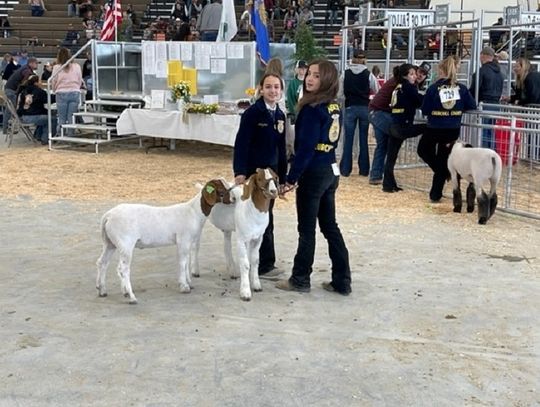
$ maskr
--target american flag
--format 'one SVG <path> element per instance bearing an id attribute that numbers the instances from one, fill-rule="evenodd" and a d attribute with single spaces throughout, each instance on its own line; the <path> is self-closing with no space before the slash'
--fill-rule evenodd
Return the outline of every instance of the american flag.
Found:
<path id="1" fill-rule="evenodd" d="M 111 41 L 115 39 L 115 18 L 116 20 L 116 27 L 120 27 L 122 20 L 122 16 L 121 5 L 120 0 L 109 0 L 106 7 L 105 17 L 102 29 L 101 30 L 101 35 L 100 39 L 103 41 Z"/>

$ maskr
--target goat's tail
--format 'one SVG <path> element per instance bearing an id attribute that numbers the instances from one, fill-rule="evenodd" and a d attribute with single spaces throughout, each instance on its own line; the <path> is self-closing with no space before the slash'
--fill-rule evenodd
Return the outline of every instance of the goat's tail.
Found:
<path id="1" fill-rule="evenodd" d="M 501 178 L 502 172 L 502 161 L 499 155 L 496 152 L 491 158 L 492 169 L 492 173 L 490 179 L 490 184 L 491 186 L 489 195 L 490 197 L 494 195 L 496 191 L 496 188 Z"/>
<path id="2" fill-rule="evenodd" d="M 101 220 L 101 229 L 102 241 L 105 243 L 113 244 L 109 237 L 107 233 L 106 227 L 109 219 L 108 213 L 104 215 Z"/>

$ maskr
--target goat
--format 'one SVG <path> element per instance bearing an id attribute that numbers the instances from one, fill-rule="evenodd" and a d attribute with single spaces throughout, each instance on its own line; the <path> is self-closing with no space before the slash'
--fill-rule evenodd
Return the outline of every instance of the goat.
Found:
<path id="1" fill-rule="evenodd" d="M 105 297 L 107 293 L 105 284 L 107 268 L 115 250 L 119 249 L 119 260 L 117 272 L 121 282 L 121 290 L 125 297 L 129 297 L 129 304 L 136 304 L 137 300 L 133 293 L 130 278 L 130 266 L 134 247 L 145 248 L 177 245 L 178 279 L 181 292 L 188 293 L 191 289 L 191 280 L 188 263 L 193 260 L 192 253 L 194 245 L 198 242 L 204 224 L 214 205 L 219 202 L 226 204 L 231 203 L 228 185 L 221 180 L 212 180 L 207 182 L 201 191 L 193 198 L 187 202 L 165 207 L 158 207 L 140 204 L 121 204 L 113 208 L 104 214 L 101 221 L 101 229 L 103 244 L 103 251 L 97 262 L 97 271 L 96 286 L 100 297 Z"/>
<path id="2" fill-rule="evenodd" d="M 454 212 L 461 212 L 462 206 L 462 197 L 460 187 L 460 179 L 463 178 L 470 182 L 466 192 L 467 210 L 470 213 L 474 211 L 474 201 L 475 195 L 478 202 L 478 224 L 485 224 L 495 211 L 497 204 L 497 199 L 496 188 L 501 176 L 502 168 L 502 161 L 499 155 L 495 151 L 485 148 L 473 148 L 460 142 L 456 142 L 453 146 L 448 159 L 448 167 L 451 176 L 453 187 L 453 198 Z M 489 180 L 490 187 L 489 193 L 486 193 L 483 188 Z"/>

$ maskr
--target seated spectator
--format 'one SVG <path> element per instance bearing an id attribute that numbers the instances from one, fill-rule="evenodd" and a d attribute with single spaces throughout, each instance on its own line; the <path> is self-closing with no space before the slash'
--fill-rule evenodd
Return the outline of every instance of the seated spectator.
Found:
<path id="1" fill-rule="evenodd" d="M 285 14 L 290 6 L 290 1 L 288 0 L 277 0 L 276 4 L 274 8 L 274 18 L 281 19 Z"/>
<path id="2" fill-rule="evenodd" d="M 284 31 L 289 32 L 287 31 L 292 31 L 295 29 L 298 22 L 298 18 L 299 18 L 298 14 L 293 6 L 290 6 L 288 11 L 285 14 L 283 22 Z"/>
<path id="3" fill-rule="evenodd" d="M 301 23 L 305 23 L 306 25 L 310 25 L 312 24 L 314 19 L 314 15 L 312 11 L 308 8 L 304 7 L 299 15 L 298 22 Z"/>
<path id="4" fill-rule="evenodd" d="M 189 22 L 189 13 L 188 8 L 184 2 L 183 0 L 176 0 L 176 2 L 173 7 L 171 11 L 171 16 L 170 16 L 173 21 L 178 18 L 183 22 Z"/>
<path id="5" fill-rule="evenodd" d="M 39 77 L 36 75 L 31 75 L 23 86 L 19 96 L 19 103 L 17 112 L 22 123 L 37 125 L 33 136 L 44 145 L 48 143 L 48 121 L 47 110 L 45 106 L 47 103 L 47 94 L 40 86 Z M 56 128 L 55 119 L 53 119 L 52 128 Z"/>
<path id="6" fill-rule="evenodd" d="M 440 32 L 436 32 L 429 38 L 428 39 L 428 49 L 433 52 L 438 52 L 438 51 L 440 48 Z"/>
<path id="7" fill-rule="evenodd" d="M 6 53 L 3 58 L 0 64 L 0 76 L 1 76 L 9 63 L 12 57 L 10 53 Z"/>
<path id="8" fill-rule="evenodd" d="M 190 18 L 194 18 L 197 19 L 202 11 L 203 5 L 201 1 L 202 0 L 192 0 L 191 4 L 190 13 Z"/>
<path id="9" fill-rule="evenodd" d="M 327 12 L 325 21 L 325 25 L 329 24 L 330 25 L 334 25 L 336 21 L 337 17 L 337 14 L 340 7 L 339 2 L 339 0 L 328 0 L 327 3 Z"/>
<path id="10" fill-rule="evenodd" d="M 126 14 L 128 18 L 132 21 L 133 25 L 136 25 L 137 23 L 137 17 L 136 13 L 133 8 L 132 4 L 128 4 L 128 6 L 126 10 Z"/>
<path id="11" fill-rule="evenodd" d="M 27 65 L 28 61 L 28 54 L 27 50 L 23 49 L 18 55 L 17 57 L 17 61 L 18 65 L 22 66 Z"/>
<path id="12" fill-rule="evenodd" d="M 28 4 L 30 5 L 31 13 L 32 16 L 37 16 L 39 17 L 43 15 L 46 10 L 43 0 L 28 0 Z"/>
<path id="13" fill-rule="evenodd" d="M 79 15 L 79 6 L 77 0 L 68 0 L 67 13 L 69 18 L 70 17 L 75 17 Z"/>
<path id="14" fill-rule="evenodd" d="M 2 72 L 2 78 L 5 82 L 6 81 L 10 78 L 14 71 L 18 69 L 20 67 L 16 63 L 14 56 L 10 55 L 11 54 L 7 54 L 5 55 L 9 55 L 9 59 L 5 67 Z"/>
<path id="15" fill-rule="evenodd" d="M 86 34 L 86 38 L 90 40 L 91 39 L 95 38 L 95 31 L 97 27 L 97 23 L 93 16 L 93 12 L 89 10 L 83 19 L 82 24 Z"/>
<path id="16" fill-rule="evenodd" d="M 11 35 L 11 29 L 9 21 L 7 17 L 0 17 L 0 27 L 2 28 L 3 32 L 2 34 L 4 38 L 9 38 Z"/>
<path id="17" fill-rule="evenodd" d="M 264 0 L 264 5 L 267 15 L 268 20 L 273 20 L 274 16 L 274 0 Z"/>
<path id="18" fill-rule="evenodd" d="M 173 37 L 173 41 L 189 41 L 191 36 L 191 31 L 189 23 L 181 22 L 180 23 L 175 30 Z"/>
<path id="19" fill-rule="evenodd" d="M 247 33 L 250 31 L 251 19 L 250 6 L 246 4 L 245 9 L 240 18 L 240 20 L 238 28 L 239 32 L 243 32 Z"/>
<path id="20" fill-rule="evenodd" d="M 43 45 L 39 40 L 37 36 L 33 36 L 28 40 L 26 45 L 34 47 L 41 46 Z"/>
<path id="21" fill-rule="evenodd" d="M 43 67 L 43 71 L 41 76 L 41 80 L 42 82 L 46 82 L 51 76 L 52 72 L 52 65 L 51 63 L 47 61 L 44 65 Z"/>
<path id="22" fill-rule="evenodd" d="M 69 23 L 68 26 L 68 31 L 67 31 L 64 39 L 61 43 L 61 46 L 65 47 L 73 51 L 78 48 L 78 43 L 80 39 L 80 35 L 78 31 L 74 29 L 73 23 Z"/>
<path id="23" fill-rule="evenodd" d="M 93 12 L 95 11 L 94 6 L 92 2 L 92 0 L 86 0 L 84 3 L 79 6 L 79 16 L 80 18 L 84 18 L 88 12 L 89 11 Z"/>

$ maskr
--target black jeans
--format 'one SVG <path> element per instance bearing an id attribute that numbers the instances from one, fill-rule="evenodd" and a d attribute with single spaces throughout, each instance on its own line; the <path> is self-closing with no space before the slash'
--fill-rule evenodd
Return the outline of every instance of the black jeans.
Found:
<path id="1" fill-rule="evenodd" d="M 390 190 L 398 186 L 395 178 L 394 169 L 403 141 L 409 138 L 417 137 L 424 132 L 426 126 L 423 124 L 398 124 L 396 123 L 391 126 L 387 147 L 387 155 L 384 168 L 383 185 L 383 189 L 388 189 Z"/>
<path id="2" fill-rule="evenodd" d="M 259 254 L 259 274 L 263 274 L 269 272 L 274 268 L 275 262 L 274 234 L 273 215 L 274 199 L 270 200 L 269 213 L 269 223 L 263 235 L 263 239 L 260 247 Z"/>
<path id="3" fill-rule="evenodd" d="M 345 292 L 350 292 L 351 282 L 351 276 L 348 251 L 336 221 L 335 214 L 335 193 L 339 184 L 339 178 L 334 175 L 331 166 L 319 169 L 307 171 L 300 177 L 296 194 L 296 201 L 299 239 L 293 267 L 292 274 L 289 280 L 292 285 L 298 287 L 310 287 L 310 276 L 314 259 L 316 236 L 316 225 L 318 219 L 320 229 L 328 243 L 328 248 L 332 266 L 332 285 L 336 291 Z"/>
<path id="4" fill-rule="evenodd" d="M 431 200 L 437 201 L 441 200 L 445 182 L 450 176 L 447 165 L 447 163 L 451 148 L 448 144 L 453 142 L 459 138 L 460 132 L 460 128 L 426 128 L 419 142 L 418 149 L 418 156 L 434 171 L 431 189 L 429 195 Z"/>

